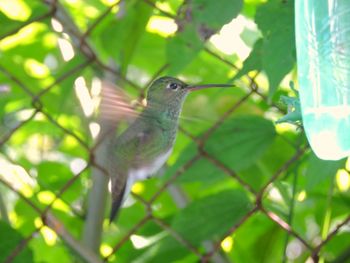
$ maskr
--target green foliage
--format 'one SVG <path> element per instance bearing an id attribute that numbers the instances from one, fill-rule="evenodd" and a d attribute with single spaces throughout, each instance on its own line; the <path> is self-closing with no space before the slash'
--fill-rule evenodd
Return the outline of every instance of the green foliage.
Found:
<path id="1" fill-rule="evenodd" d="M 177 74 L 194 59 L 202 48 L 204 48 L 204 40 L 206 40 L 227 23 L 238 15 L 242 6 L 242 1 L 240 0 L 233 1 L 229 0 L 220 1 L 219 3 L 208 0 L 197 0 L 193 1 L 189 1 L 189 4 L 184 6 L 179 15 L 184 20 L 178 23 L 178 30 L 174 37 L 169 40 L 166 51 L 167 56 L 167 61 L 170 65 L 169 74 Z"/>
<path id="2" fill-rule="evenodd" d="M 295 64 L 294 23 L 294 0 L 190 0 L 141 0 L 119 1 L 95 0 L 59 1 L 54 15 L 48 1 L 30 1 L 18 0 L 0 2 L 0 194 L 0 261 L 9 256 L 27 237 L 28 243 L 15 255 L 14 262 L 75 262 L 80 258 L 63 233 L 69 233 L 71 239 L 81 242 L 87 217 L 88 198 L 93 174 L 98 170 L 94 163 L 97 159 L 93 154 L 95 139 L 92 135 L 97 119 L 99 97 L 96 78 L 111 80 L 134 99 L 139 99 L 146 85 L 160 68 L 167 66 L 160 74 L 179 77 L 189 83 L 234 83 L 236 87 L 225 89 L 211 89 L 190 93 L 186 99 L 179 123 L 180 127 L 173 152 L 160 176 L 139 183 L 133 188 L 134 194 L 121 211 L 117 222 L 109 225 L 105 221 L 102 233 L 102 247 L 95 252 L 109 262 L 197 262 L 216 245 L 215 256 L 222 256 L 230 262 L 284 262 L 310 262 L 311 251 L 304 247 L 291 231 L 313 246 L 323 239 L 349 216 L 350 201 L 348 161 L 331 162 L 320 160 L 309 149 L 303 131 L 288 123 L 276 124 L 277 120 L 295 123 L 300 121 L 298 97 L 291 96 L 287 81 L 293 81 Z M 340 231 L 322 246 L 319 256 L 325 262 L 346 260 L 350 244 L 349 232 Z M 45 215 L 41 214 L 50 205 L 49 213 L 60 222 L 51 230 L 41 224 Z M 91 114 L 85 114 L 79 97 L 84 95 Z M 74 51 L 69 60 L 65 56 L 72 46 Z M 181 200 L 170 190 L 179 189 Z M 255 201 L 258 194 L 262 196 L 262 204 Z M 75 90 L 77 83 L 84 88 Z M 114 247 L 118 251 L 110 255 Z M 86 41 L 93 53 L 85 45 Z"/>
<path id="3" fill-rule="evenodd" d="M 325 184 L 328 185 L 333 181 L 334 181 L 334 177 L 338 169 L 344 167 L 345 161 L 346 160 L 334 161 L 327 161 L 318 159 L 313 153 L 309 158 L 309 163 L 308 170 L 307 168 L 305 179 L 306 177 L 306 190 L 309 191 L 313 190 L 315 187 L 323 183 L 327 180 L 329 182 Z"/>
<path id="4" fill-rule="evenodd" d="M 12 228 L 6 223 L 4 221 L 0 221 L 0 231 L 1 235 L 0 252 L 2 259 L 5 259 L 11 256 L 17 246 L 20 246 L 21 242 L 25 242 L 23 238 L 19 232 Z M 21 262 L 27 262 L 29 263 L 34 262 L 33 259 L 33 253 L 30 248 L 26 247 L 15 257 L 14 257 L 12 262 L 20 263 Z"/>
<path id="5" fill-rule="evenodd" d="M 227 120 L 227 122 L 218 128 L 208 140 L 205 148 L 211 155 L 215 156 L 229 167 L 236 171 L 240 171 L 252 165 L 266 150 L 271 144 L 276 134 L 273 124 L 269 121 L 257 116 L 241 116 L 236 118 Z"/>
<path id="6" fill-rule="evenodd" d="M 193 202 L 180 212 L 174 219 L 171 226 L 189 242 L 195 245 L 200 245 L 200 243 L 206 240 L 211 240 L 219 238 L 227 232 L 231 226 L 238 223 L 241 218 L 247 213 L 252 206 L 244 192 L 236 191 L 222 191 L 212 196 L 204 197 Z"/>
<path id="7" fill-rule="evenodd" d="M 263 38 L 257 41 L 251 54 L 244 63 L 244 66 L 238 76 L 241 76 L 252 70 L 263 70 L 266 72 L 269 82 L 269 94 L 270 98 L 274 94 L 285 75 L 291 71 L 295 63 L 295 51 L 294 28 L 294 0 L 288 0 L 284 1 L 278 0 L 271 0 L 258 7 L 255 17 L 255 21 L 263 36 Z"/>
<path id="8" fill-rule="evenodd" d="M 129 1 L 126 5 L 125 10 L 122 12 L 125 14 L 119 15 L 116 20 L 115 15 L 111 15 L 104 22 L 103 27 L 100 25 L 101 43 L 102 47 L 107 54 L 113 54 L 113 57 L 119 61 L 121 65 L 121 70 L 125 75 L 128 66 L 133 56 L 134 52 L 139 40 L 141 39 L 144 33 L 144 29 L 151 15 L 152 8 L 143 2 L 141 1 Z"/>

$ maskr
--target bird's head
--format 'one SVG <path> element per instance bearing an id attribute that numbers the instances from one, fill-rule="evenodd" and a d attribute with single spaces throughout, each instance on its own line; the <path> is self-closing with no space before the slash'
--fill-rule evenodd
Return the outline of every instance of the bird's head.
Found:
<path id="1" fill-rule="evenodd" d="M 150 86 L 148 90 L 147 97 L 147 104 L 151 105 L 154 104 L 165 104 L 180 103 L 183 101 L 190 90 L 187 88 L 190 86 L 180 80 L 172 77 L 161 77 L 154 81 Z"/>

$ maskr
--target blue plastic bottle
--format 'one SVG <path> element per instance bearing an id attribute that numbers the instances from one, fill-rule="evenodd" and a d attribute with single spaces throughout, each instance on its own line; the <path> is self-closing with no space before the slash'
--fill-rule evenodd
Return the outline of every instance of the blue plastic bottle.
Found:
<path id="1" fill-rule="evenodd" d="M 303 123 L 308 140 L 313 150 L 320 159 L 335 160 L 350 156 L 350 0 L 295 0 L 295 15 L 296 37 L 299 91 L 302 110 Z"/>

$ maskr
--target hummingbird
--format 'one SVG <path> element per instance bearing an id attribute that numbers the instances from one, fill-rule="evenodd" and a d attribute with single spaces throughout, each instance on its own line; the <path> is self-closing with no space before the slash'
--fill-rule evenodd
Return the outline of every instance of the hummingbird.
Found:
<path id="1" fill-rule="evenodd" d="M 148 87 L 146 99 L 147 104 L 143 110 L 123 133 L 117 137 L 112 137 L 112 141 L 108 145 L 107 153 L 108 159 L 106 167 L 111 180 L 111 192 L 112 200 L 110 216 L 110 223 L 115 219 L 121 206 L 128 195 L 134 182 L 146 179 L 157 173 L 167 160 L 172 152 L 177 133 L 179 116 L 181 112 L 182 106 L 188 93 L 197 90 L 214 87 L 233 87 L 229 84 L 189 85 L 178 79 L 171 77 L 162 77 L 157 79 Z M 130 111 L 125 102 L 117 103 L 122 107 Z M 117 95 L 116 98 L 121 96 Z"/>

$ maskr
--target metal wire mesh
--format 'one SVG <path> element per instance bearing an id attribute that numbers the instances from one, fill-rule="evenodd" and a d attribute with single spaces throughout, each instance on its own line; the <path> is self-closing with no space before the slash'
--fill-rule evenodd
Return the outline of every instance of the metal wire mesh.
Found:
<path id="1" fill-rule="evenodd" d="M 233 105 L 200 137 L 194 136 L 181 126 L 179 132 L 184 134 L 196 143 L 199 152 L 191 158 L 164 183 L 148 201 L 134 193 L 134 197 L 145 206 L 147 212 L 144 217 L 139 220 L 119 242 L 113 245 L 113 251 L 102 260 L 108 261 L 111 256 L 119 251 L 130 238 L 134 234 L 143 226 L 151 221 L 164 230 L 196 256 L 200 262 L 211 262 L 215 254 L 221 250 L 220 245 L 224 238 L 234 233 L 252 217 L 257 214 L 262 214 L 283 230 L 292 239 L 297 239 L 309 253 L 310 257 L 316 262 L 323 247 L 336 236 L 340 229 L 350 221 L 350 215 L 328 233 L 327 237 L 315 244 L 306 239 L 293 227 L 291 223 L 284 220 L 276 213 L 267 208 L 263 201 L 271 185 L 296 166 L 307 150 L 305 146 L 295 146 L 295 154 L 276 171 L 259 191 L 255 190 L 232 170 L 214 156 L 207 152 L 204 147 L 209 136 L 217 129 L 238 109 L 252 96 L 258 96 L 261 100 L 268 101 L 254 77 L 246 76 L 250 84 L 246 94 Z M 255 199 L 254 205 L 248 213 L 237 223 L 231 226 L 228 232 L 211 244 L 210 248 L 205 251 L 200 250 L 181 236 L 167 223 L 153 213 L 152 206 L 157 199 L 177 178 L 200 160 L 204 160 L 211 163 L 245 188 Z M 89 36 L 95 28 L 99 24 L 118 2 L 105 10 L 84 33 L 80 33 L 74 25 L 70 26 L 63 21 L 64 8 L 56 1 L 46 0 L 42 2 L 50 7 L 49 12 L 23 23 L 17 28 L 0 37 L 2 39 L 14 34 L 30 23 L 55 18 L 63 24 L 65 32 L 70 36 L 74 45 L 81 55 L 85 56 L 85 61 L 69 69 L 56 79 L 54 83 L 37 93 L 32 92 L 23 80 L 16 77 L 16 73 L 5 67 L 0 66 L 0 72 L 22 89 L 31 101 L 32 114 L 0 137 L 0 147 L 4 147 L 15 133 L 34 119 L 38 114 L 42 114 L 51 124 L 59 129 L 65 134 L 69 134 L 86 152 L 89 157 L 86 167 L 69 179 L 46 207 L 39 207 L 6 180 L 0 178 L 2 184 L 17 194 L 41 217 L 44 224 L 36 229 L 22 241 L 4 262 L 10 262 L 15 259 L 22 249 L 26 247 L 45 224 L 64 239 L 69 235 L 66 230 L 64 224 L 52 215 L 50 211 L 55 203 L 74 183 L 84 172 L 92 168 L 104 170 L 95 160 L 94 155 L 95 148 L 69 128 L 61 124 L 51 116 L 42 100 L 48 92 L 55 89 L 59 83 L 72 76 L 76 76 L 88 67 L 95 67 L 114 76 L 121 82 L 134 87 L 137 91 L 142 93 L 146 87 L 140 87 L 132 81 L 123 77 L 118 71 L 103 63 L 88 42 Z M 218 60 L 235 69 L 239 68 L 206 47 L 206 52 Z M 143 0 L 167 17 L 176 18 L 167 12 L 159 8 L 150 1 Z M 278 111 L 283 112 L 279 105 L 270 105 Z M 155 73 L 155 77 L 161 73 L 162 69 Z"/>

